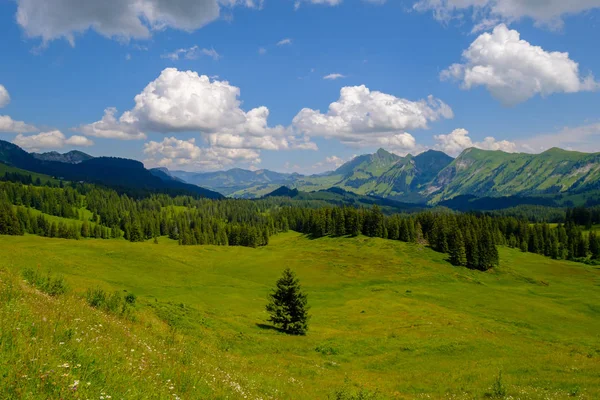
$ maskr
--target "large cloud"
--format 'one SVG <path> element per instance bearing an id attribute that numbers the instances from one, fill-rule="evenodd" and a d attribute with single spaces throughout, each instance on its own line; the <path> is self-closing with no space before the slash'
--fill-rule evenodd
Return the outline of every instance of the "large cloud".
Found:
<path id="1" fill-rule="evenodd" d="M 4 86 L 0 84 L 0 108 L 4 107 L 10 103 L 10 96 L 8 92 Z"/>
<path id="2" fill-rule="evenodd" d="M 247 112 L 241 109 L 240 89 L 224 81 L 212 80 L 208 77 L 192 71 L 180 71 L 174 68 L 167 68 L 139 94 L 135 98 L 135 107 L 116 118 L 116 110 L 112 108 L 107 109 L 102 120 L 88 125 L 84 125 L 76 129 L 87 135 L 125 139 L 143 139 L 146 132 L 172 133 L 177 132 L 200 132 L 213 146 L 276 150 L 292 148 L 315 147 L 304 137 L 294 137 L 289 130 L 282 126 L 268 127 L 269 109 L 263 106 L 252 109 Z"/>
<path id="3" fill-rule="evenodd" d="M 15 133 L 23 133 L 34 132 L 38 130 L 35 126 L 27 124 L 22 121 L 17 121 L 13 120 L 10 116 L 4 115 L 0 115 L 0 132 Z"/>
<path id="4" fill-rule="evenodd" d="M 469 136 L 469 132 L 465 129 L 459 128 L 446 135 L 440 135 L 434 136 L 436 143 L 435 148 L 448 154 L 455 156 L 459 154 L 465 149 L 474 147 L 486 150 L 499 150 L 507 152 L 517 152 L 517 147 L 516 143 L 504 140 L 499 141 L 492 137 L 487 137 L 481 142 L 473 142 Z"/>
<path id="5" fill-rule="evenodd" d="M 416 144 L 413 136 L 406 132 L 407 130 L 427 128 L 430 122 L 443 118 L 453 118 L 452 109 L 442 101 L 431 96 L 424 100 L 412 101 L 377 91 L 372 91 L 364 86 L 342 87 L 338 101 L 331 103 L 326 113 L 307 108 L 301 110 L 293 119 L 293 129 L 306 135 L 337 139 L 348 145 L 356 147 L 363 147 L 384 146 L 401 153 L 415 149 Z"/>
<path id="6" fill-rule="evenodd" d="M 55 131 L 43 132 L 35 135 L 25 136 L 19 133 L 13 141 L 13 143 L 27 150 L 36 151 L 44 149 L 59 149 L 66 146 L 85 147 L 92 146 L 94 143 L 89 139 L 83 136 L 74 135 L 68 138 L 61 132 L 57 130 L 53 130 Z"/>
<path id="7" fill-rule="evenodd" d="M 123 39 L 138 38 L 149 38 L 153 31 L 169 27 L 186 31 L 194 31 L 219 18 L 221 6 L 234 6 L 238 4 L 253 7 L 257 4 L 252 0 L 89 0 L 17 0 L 18 7 L 16 19 L 28 37 L 39 37 L 45 42 L 60 38 L 66 38 L 73 46 L 75 34 L 91 29 L 106 37 Z"/>
<path id="8" fill-rule="evenodd" d="M 494 29 L 492 33 L 482 33 L 463 53 L 464 64 L 454 64 L 440 74 L 442 79 L 455 79 L 460 81 L 463 89 L 470 89 L 477 86 L 485 86 L 492 95 L 506 105 L 514 105 L 524 101 L 538 94 L 545 96 L 555 93 L 572 93 L 583 91 L 596 90 L 600 87 L 591 75 L 585 78 L 580 75 L 579 66 L 576 62 L 570 59 L 568 53 L 554 52 L 549 52 L 524 40 L 520 39 L 520 34 L 515 30 L 510 30 L 502 23 Z"/>
<path id="9" fill-rule="evenodd" d="M 260 162 L 260 150 L 318 149 L 308 135 L 294 134 L 294 130 L 281 126 L 268 126 L 269 108 L 262 106 L 246 111 L 241 108 L 240 89 L 224 81 L 215 80 L 191 71 L 180 71 L 174 68 L 166 68 L 157 79 L 151 82 L 135 98 L 135 106 L 117 118 L 115 108 L 108 108 L 100 121 L 74 128 L 86 135 L 122 139 L 145 139 L 148 132 L 168 134 L 183 132 L 199 133 L 209 147 L 199 147 L 195 141 L 180 140 L 172 137 L 160 142 L 149 142 L 146 146 L 146 150 L 152 157 L 147 160 L 150 165 L 166 165 L 170 156 L 176 154 L 175 150 L 193 149 L 196 153 L 190 153 L 188 157 L 174 157 L 172 161 L 173 165 L 192 165 L 202 169 L 209 169 L 213 166 L 224 166 L 239 162 Z"/>
<path id="10" fill-rule="evenodd" d="M 194 138 L 187 140 L 181 140 L 174 137 L 166 137 L 162 142 L 150 141 L 144 145 L 144 152 L 148 157 L 144 162 L 147 167 L 152 167 L 157 166 L 190 170 L 212 170 L 219 169 L 239 163 L 252 164 L 257 164 L 261 162 L 259 152 L 251 149 L 234 149 L 213 147 L 209 148 L 202 148 L 196 145 Z"/>
<path id="11" fill-rule="evenodd" d="M 562 16 L 570 14 L 575 14 L 600 7 L 600 0 L 419 0 L 414 5 L 414 9 L 421 11 L 433 11 L 435 18 L 442 21 L 447 21 L 456 17 L 461 18 L 466 11 L 472 11 L 473 17 L 479 23 L 477 27 L 488 27 L 490 23 L 502 21 L 511 22 L 527 17 L 533 19 L 537 25 L 543 25 L 553 27 L 562 27 Z"/>

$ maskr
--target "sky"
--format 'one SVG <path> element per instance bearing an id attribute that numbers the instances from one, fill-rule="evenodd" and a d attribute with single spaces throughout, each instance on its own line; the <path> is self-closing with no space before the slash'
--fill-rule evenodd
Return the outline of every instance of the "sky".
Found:
<path id="1" fill-rule="evenodd" d="M 315 173 L 331 170 L 354 157 L 383 148 L 400 155 L 415 154 L 434 148 L 453 156 L 470 147 L 511 152 L 538 153 L 552 147 L 588 152 L 600 151 L 600 0 L 111 0 L 0 0 L 0 138 L 35 152 L 80 150 L 95 156 L 116 156 L 140 160 L 148 167 L 166 167 L 172 170 L 207 171 L 233 168 L 268 169 L 285 172 Z"/>

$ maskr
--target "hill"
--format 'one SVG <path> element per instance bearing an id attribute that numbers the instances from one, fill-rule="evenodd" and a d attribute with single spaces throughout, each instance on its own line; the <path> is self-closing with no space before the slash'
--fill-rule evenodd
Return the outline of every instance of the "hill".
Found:
<path id="1" fill-rule="evenodd" d="M 390 213 L 408 211 L 420 211 L 429 207 L 423 204 L 405 203 L 375 196 L 369 196 L 361 195 L 336 187 L 310 192 L 301 191 L 283 186 L 267 194 L 262 198 L 277 197 L 288 197 L 295 200 L 302 201 L 318 201 L 332 205 L 339 206 L 364 207 L 368 208 L 377 205 L 383 207 L 383 210 Z"/>
<path id="2" fill-rule="evenodd" d="M 206 246 L 197 247 L 177 246 L 177 242 L 159 237 L 159 244 L 126 242 L 121 240 L 65 240 L 34 237 L 1 237 L 0 255 L 0 325 L 3 329 L 0 369 L 7 385 L 0 385 L 0 398 L 97 398 L 108 395 L 114 398 L 278 398 L 301 399 L 330 398 L 494 398 L 493 386 L 501 370 L 501 387 L 509 397 L 530 399 L 599 398 L 597 333 L 600 328 L 599 269 L 500 247 L 501 266 L 486 273 L 451 266 L 440 253 L 412 244 L 363 237 L 310 239 L 292 232 L 273 237 L 269 246 L 257 248 Z M 286 265 L 295 270 L 308 296 L 311 318 L 307 336 L 285 336 L 268 325 L 264 309 L 267 294 Z M 90 308 L 83 298 L 89 288 L 137 294 L 134 321 Z M 22 283 L 22 269 L 34 267 L 64 276 L 71 291 L 58 297 L 47 296 Z"/>
<path id="3" fill-rule="evenodd" d="M 38 153 L 31 153 L 31 155 L 37 159 L 45 161 L 53 161 L 66 163 L 73 164 L 77 164 L 83 161 L 89 160 L 94 157 L 80 151 L 74 150 L 63 154 L 53 151 L 54 152 Z"/>
<path id="4" fill-rule="evenodd" d="M 174 194 L 190 194 L 210 198 L 222 198 L 219 193 L 193 185 L 174 180 L 166 181 L 155 176 L 138 161 L 109 157 L 100 157 L 87 159 L 76 164 L 42 159 L 37 158 L 11 143 L 0 140 L 0 163 L 26 170 L 55 177 L 59 179 L 73 181 L 82 181 L 101 184 L 134 195 L 147 192 L 152 192 Z"/>
<path id="5" fill-rule="evenodd" d="M 369 195 L 406 202 L 436 204 L 461 196 L 472 196 L 482 199 L 459 207 L 480 207 L 477 209 L 490 209 L 492 204 L 500 204 L 492 198 L 511 198 L 511 203 L 546 205 L 551 204 L 582 205 L 591 200 L 595 202 L 600 191 L 600 153 L 581 153 L 554 148 L 540 154 L 510 153 L 470 148 L 454 159 L 442 152 L 430 150 L 415 156 L 409 155 L 401 157 L 380 149 L 376 153 L 358 156 L 333 171 L 317 175 L 281 174 L 270 171 L 248 171 L 237 169 L 197 175 L 203 177 L 202 185 L 214 189 L 221 189 L 227 196 L 249 198 L 261 197 L 283 185 L 307 192 L 338 188 L 361 195 Z M 179 176 L 187 181 L 194 174 L 185 173 Z"/>
<path id="6" fill-rule="evenodd" d="M 426 190 L 432 201 L 444 200 L 460 195 L 474 195 L 479 197 L 522 196 L 573 194 L 600 189 L 600 153 L 582 153 L 554 148 L 539 154 L 509 153 L 498 151 L 487 151 L 473 148 L 466 150 L 449 165 L 439 173 Z"/>

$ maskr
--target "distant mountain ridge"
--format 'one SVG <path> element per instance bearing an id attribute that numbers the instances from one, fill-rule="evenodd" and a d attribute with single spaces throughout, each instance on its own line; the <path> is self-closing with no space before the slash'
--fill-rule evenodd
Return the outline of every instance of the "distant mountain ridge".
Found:
<path id="1" fill-rule="evenodd" d="M 224 171 L 199 173 L 180 171 L 168 171 L 172 176 L 192 184 L 204 187 L 208 187 L 225 195 L 229 195 L 247 188 L 261 188 L 270 187 L 274 185 L 278 187 L 287 184 L 293 184 L 297 178 L 302 175 L 296 174 L 289 174 L 276 172 L 264 169 L 253 171 L 237 168 Z"/>
<path id="2" fill-rule="evenodd" d="M 43 153 L 30 153 L 34 158 L 45 161 L 53 161 L 71 164 L 76 164 L 95 158 L 92 156 L 77 150 L 73 150 L 63 154 L 59 153 L 55 151 Z"/>
<path id="3" fill-rule="evenodd" d="M 573 201 L 584 202 L 586 197 L 593 195 L 597 197 L 600 192 L 600 153 L 581 153 L 554 148 L 539 154 L 509 153 L 471 148 L 465 150 L 455 159 L 440 151 L 431 150 L 415 155 L 399 156 L 380 148 L 376 153 L 358 156 L 333 171 L 316 175 L 285 174 L 266 170 L 252 171 L 238 169 L 198 174 L 177 172 L 171 173 L 191 183 L 200 183 L 204 186 L 233 197 L 255 198 L 263 196 L 283 186 L 307 192 L 338 188 L 361 195 L 375 196 L 405 202 L 435 204 L 459 197 L 452 205 L 462 199 L 470 204 L 480 204 L 469 197 L 490 198 L 517 197 L 508 203 L 531 204 L 550 204 L 549 197 L 576 197 Z M 194 181 L 187 180 L 189 175 L 195 177 Z"/>
<path id="4" fill-rule="evenodd" d="M 41 159 L 11 143 L 0 140 L 0 162 L 25 170 L 43 174 L 70 181 L 82 181 L 101 184 L 134 195 L 143 192 L 151 192 L 173 194 L 183 194 L 196 195 L 211 198 L 222 198 L 223 196 L 216 192 L 172 179 L 162 179 L 153 175 L 149 170 L 145 169 L 142 163 L 134 160 L 110 157 L 94 157 L 81 161 L 76 164 L 62 161 L 55 161 L 56 155 L 51 155 L 52 160 Z M 67 156 L 63 160 L 71 158 Z"/>

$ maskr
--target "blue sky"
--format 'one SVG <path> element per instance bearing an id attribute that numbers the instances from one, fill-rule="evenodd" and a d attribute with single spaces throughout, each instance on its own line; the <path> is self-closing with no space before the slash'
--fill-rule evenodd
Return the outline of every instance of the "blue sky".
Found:
<path id="1" fill-rule="evenodd" d="M 158 166 L 195 171 L 243 167 L 312 173 L 330 169 L 353 156 L 383 147 L 398 154 L 417 153 L 433 147 L 455 156 L 466 147 L 535 152 L 554 146 L 583 151 L 600 151 L 600 99 L 599 94 L 600 56 L 598 49 L 600 1 L 478 0 L 305 0 L 297 4 L 286 0 L 174 0 L 106 0 L 106 8 L 92 7 L 95 0 L 0 0 L 0 137 L 33 151 L 80 149 L 91 154 L 127 157 L 144 161 L 148 167 Z M 110 3 L 131 5 L 128 11 L 114 11 Z M 101 119 L 112 106 L 114 119 Z"/>

